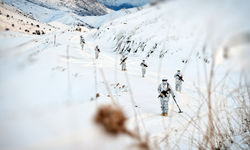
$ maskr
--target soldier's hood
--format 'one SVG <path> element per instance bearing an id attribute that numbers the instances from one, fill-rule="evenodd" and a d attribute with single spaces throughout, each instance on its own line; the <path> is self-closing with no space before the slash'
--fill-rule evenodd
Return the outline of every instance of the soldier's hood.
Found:
<path id="1" fill-rule="evenodd" d="M 162 86 L 166 86 L 167 84 L 167 82 L 162 82 L 161 84 Z"/>

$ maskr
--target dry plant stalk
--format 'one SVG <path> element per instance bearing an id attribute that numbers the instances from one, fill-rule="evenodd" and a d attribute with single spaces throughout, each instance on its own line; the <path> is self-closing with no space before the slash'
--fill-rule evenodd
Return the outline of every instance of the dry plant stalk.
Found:
<path id="1" fill-rule="evenodd" d="M 146 141 L 142 141 L 141 137 L 139 135 L 135 134 L 134 134 L 127 129 L 125 123 L 127 119 L 120 107 L 112 107 L 111 105 L 107 105 L 99 108 L 97 113 L 95 117 L 95 122 L 100 125 L 104 127 L 105 131 L 109 134 L 114 135 L 122 134 L 126 134 L 132 138 L 133 138 L 139 143 L 135 145 L 135 146 L 141 150 L 150 150 L 147 139 Z"/>
<path id="2" fill-rule="evenodd" d="M 121 110 L 122 109 L 113 108 L 111 105 L 107 105 L 107 106 L 100 107 L 95 118 L 95 122 L 103 126 L 108 133 L 116 135 L 116 134 L 121 133 L 125 133 L 130 134 L 127 130 L 125 126 L 125 122 L 127 119 L 124 114 Z"/>

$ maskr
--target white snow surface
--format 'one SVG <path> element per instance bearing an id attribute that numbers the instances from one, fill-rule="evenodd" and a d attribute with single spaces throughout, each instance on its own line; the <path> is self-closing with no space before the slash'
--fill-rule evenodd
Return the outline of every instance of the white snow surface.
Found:
<path id="1" fill-rule="evenodd" d="M 54 26 L 65 29 L 69 29 L 70 27 L 69 26 L 59 22 L 55 21 L 48 23 L 53 26 Z"/>
<path id="2" fill-rule="evenodd" d="M 112 150 L 139 149 L 135 140 L 126 135 L 110 136 L 99 126 L 95 124 L 93 120 L 98 108 L 105 104 L 113 104 L 109 95 L 113 96 L 128 118 L 126 125 L 132 132 L 138 126 L 142 137 L 149 136 L 149 144 L 152 149 L 188 149 L 190 145 L 189 141 L 191 134 L 194 130 L 195 125 L 188 126 L 191 121 L 199 120 L 199 132 L 206 131 L 208 108 L 206 104 L 209 74 L 212 60 L 216 60 L 211 103 L 213 110 L 220 116 L 220 120 L 225 121 L 235 114 L 235 109 L 238 105 L 238 101 L 231 93 L 241 80 L 242 70 L 249 76 L 249 43 L 243 42 L 239 45 L 230 47 L 228 60 L 222 57 L 223 49 L 234 35 L 238 35 L 249 32 L 249 2 L 245 1 L 241 2 L 233 0 L 219 2 L 215 1 L 204 2 L 196 1 L 174 1 L 145 9 L 104 23 L 99 30 L 83 30 L 86 32 L 69 32 L 66 28 L 44 35 L 27 35 L 11 31 L 0 32 L 0 138 L 0 149 L 13 150 L 26 149 L 73 150 Z M 180 114 L 174 101 L 170 97 L 168 117 L 161 117 L 161 108 L 157 90 L 162 77 L 166 77 L 174 90 L 174 76 L 177 69 L 181 69 L 184 76 L 183 90 L 181 94 L 174 91 L 178 104 L 184 112 Z M 120 61 L 121 53 L 128 56 L 126 72 L 121 71 Z M 141 69 L 140 64 L 142 59 L 146 60 L 148 66 L 145 79 L 141 77 Z M 249 132 L 234 137 L 234 141 L 238 141 L 244 149 L 248 146 L 242 142 L 243 136 L 247 137 Z M 94 49 L 97 44 L 100 48 L 101 52 L 98 60 L 94 59 L 95 54 Z M 84 36 L 86 43 L 83 50 L 80 49 L 80 35 Z M 146 45 L 144 51 L 138 46 L 144 42 Z M 200 133 L 196 132 L 191 135 L 199 139 Z M 191 149 L 198 149 L 198 145 L 194 142 Z M 96 18 L 88 18 L 88 20 L 95 20 L 93 24 L 98 25 Z M 159 54 L 164 54 L 163 58 L 159 60 Z M 95 99 L 96 93 L 100 93 L 100 97 Z M 235 145 L 231 144 L 231 149 L 236 149 Z M 56 43 L 54 46 L 54 35 L 56 35 Z M 164 142 L 168 134 L 168 143 Z M 226 106 L 221 107 L 221 103 L 226 103 Z M 204 44 L 207 48 L 204 53 Z M 147 55 L 153 51 L 149 58 Z M 249 78 L 244 79 L 249 83 Z M 203 60 L 209 60 L 208 64 Z M 224 78 L 223 83 L 219 82 Z M 183 62 L 188 60 L 188 64 Z M 225 39 L 221 37 L 229 37 Z"/>

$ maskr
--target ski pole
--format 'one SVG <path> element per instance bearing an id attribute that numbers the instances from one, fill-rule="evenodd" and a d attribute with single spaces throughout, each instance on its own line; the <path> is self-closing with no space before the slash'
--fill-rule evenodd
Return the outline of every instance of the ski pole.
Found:
<path id="1" fill-rule="evenodd" d="M 174 97 L 173 98 L 179 110 L 178 114 L 179 113 L 183 113 L 183 110 L 182 112 Z"/>

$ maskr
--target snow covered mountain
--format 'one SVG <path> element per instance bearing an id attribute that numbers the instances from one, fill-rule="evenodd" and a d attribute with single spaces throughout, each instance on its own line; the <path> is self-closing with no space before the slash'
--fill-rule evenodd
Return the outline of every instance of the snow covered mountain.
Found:
<path id="1" fill-rule="evenodd" d="M 99 2 L 95 1 L 78 1 L 70 2 L 66 1 L 64 2 L 56 0 L 54 1 L 50 1 L 28 0 L 18 0 L 8 1 L 6 0 L 6 3 L 15 7 L 23 11 L 28 14 L 34 18 L 43 22 L 48 23 L 56 21 L 67 25 L 71 25 L 75 23 L 79 23 L 84 24 L 89 27 L 92 28 L 92 26 L 85 23 L 81 18 L 86 15 L 101 15 L 109 13 L 114 12 Z"/>
<path id="2" fill-rule="evenodd" d="M 77 17 L 79 18 L 88 24 L 96 28 L 100 27 L 102 25 L 106 22 L 113 20 L 120 17 L 125 16 L 129 14 L 134 13 L 143 9 L 145 8 L 141 7 L 138 7 L 136 8 L 124 9 L 110 13 L 106 15 L 100 16 L 93 16 Z"/>
<path id="3" fill-rule="evenodd" d="M 7 4 L 3 2 L 2 1 L 0 6 L 1 10 L 0 19 L 1 23 L 0 26 L 0 30 L 3 31 L 7 30 L 20 32 L 21 33 L 32 34 L 36 34 L 40 35 L 45 34 L 58 30 L 60 27 L 55 24 L 53 25 L 42 22 L 41 21 L 36 19 L 30 14 L 26 13 L 19 9 Z M 63 29 L 68 27 L 64 25 Z"/>
<path id="4" fill-rule="evenodd" d="M 117 42 L 116 51 L 128 55 L 142 56 L 145 58 L 156 57 L 160 58 L 169 57 L 168 54 L 174 54 L 174 52 L 184 51 L 179 54 L 178 58 L 180 62 L 185 62 L 192 61 L 191 59 L 201 58 L 201 54 L 200 50 L 204 48 L 209 40 L 207 36 L 209 35 L 209 38 L 215 38 L 219 40 L 221 45 L 217 45 L 220 50 L 225 41 L 224 36 L 232 38 L 243 33 L 248 33 L 250 27 L 248 26 L 249 20 L 243 18 L 248 16 L 250 10 L 245 8 L 248 6 L 243 7 L 241 2 L 237 6 L 244 8 L 244 9 L 238 10 L 233 9 L 234 2 L 229 2 L 231 7 L 227 6 L 223 7 L 223 13 L 219 13 L 219 7 L 224 4 L 222 2 L 215 5 L 213 2 L 208 4 L 207 6 L 202 2 L 196 4 L 192 4 L 188 2 L 180 2 L 182 6 L 188 7 L 184 11 L 180 10 L 176 11 L 172 9 L 180 7 L 178 2 L 171 2 L 161 3 L 154 7 L 145 8 L 140 11 L 118 18 L 103 24 L 99 30 L 95 34 L 95 38 L 98 39 L 112 40 Z M 208 50 L 203 56 L 204 61 L 210 60 L 212 55 Z M 213 20 L 213 23 L 216 28 L 211 28 L 208 20 Z M 209 11 L 210 7 L 216 7 L 217 11 L 213 12 Z M 221 18 L 226 18 L 231 15 L 230 19 L 221 21 Z M 217 33 L 215 37 L 211 37 L 211 32 Z M 199 11 L 205 15 L 196 14 Z M 196 43 L 194 50 L 192 43 Z M 192 51 L 193 56 L 188 55 Z M 183 44 L 188 41 L 189 39 L 189 44 Z M 230 26 L 226 25 L 230 22 Z M 229 32 L 234 28 L 233 32 Z M 204 11 L 200 10 L 204 8 Z M 180 46 L 185 45 L 185 47 Z"/>
<path id="5" fill-rule="evenodd" d="M 250 139 L 250 59 L 250 38 L 249 1 L 228 0 L 224 1 L 211 0 L 207 1 L 194 0 L 184 1 L 180 0 L 166 3 L 159 3 L 138 11 L 134 7 L 130 13 L 125 13 L 126 10 L 118 11 L 118 19 L 115 12 L 100 17 L 100 23 L 96 16 L 81 19 L 85 19 L 97 26 L 102 25 L 99 29 L 87 29 L 82 32 L 67 30 L 68 26 L 62 26 L 63 29 L 39 36 L 35 35 L 29 35 L 13 31 L 0 31 L 0 149 L 7 150 L 127 150 L 141 150 L 232 149 L 250 149 L 249 143 Z M 73 12 L 65 13 L 72 10 L 65 7 L 58 9 L 42 7 L 30 2 L 24 3 L 20 1 L 14 6 L 19 6 L 32 17 L 50 22 L 59 21 L 71 24 L 80 18 Z M 158 97 L 157 87 L 161 84 L 163 76 L 172 87 L 175 99 L 171 96 L 168 102 L 168 116 L 161 116 L 162 101 Z M 182 93 L 175 91 L 175 80 L 174 75 L 179 68 L 183 74 Z M 24 16 L 13 15 L 13 19 L 7 17 L 2 7 L 1 12 L 1 21 L 9 21 Z M 127 55 L 127 71 L 121 71 L 121 55 Z M 143 79 L 140 64 L 144 58 L 147 63 L 146 75 Z M 84 37 L 86 43 L 82 51 L 80 43 L 80 36 Z M 98 44 L 100 51 L 99 58 L 95 59 L 95 48 Z M 14 14 L 16 9 L 8 6 L 8 11 Z M 179 106 L 184 113 L 179 113 Z"/>
<path id="6" fill-rule="evenodd" d="M 63 9 L 59 7 L 61 7 L 70 9 L 73 12 L 81 16 L 95 16 L 104 15 L 112 11 L 104 5 L 96 0 L 54 0 L 50 1 L 38 0 L 26 0 L 28 1 L 44 7 L 46 7 L 58 9 Z"/>
<path id="7" fill-rule="evenodd" d="M 149 3 L 150 0 L 97 0 L 107 6 L 111 9 L 115 10 L 119 10 L 123 8 L 128 8 L 139 7 L 144 5 L 148 3 Z"/>
<path id="8" fill-rule="evenodd" d="M 34 18 L 41 21 L 46 23 L 55 22 L 59 22 L 66 25 L 71 25 L 77 23 L 85 24 L 85 26 L 87 26 L 91 28 L 97 28 L 101 26 L 104 22 L 123 16 L 140 10 L 144 8 L 143 7 L 139 7 L 125 10 L 115 11 L 111 11 L 109 8 L 108 11 L 109 13 L 105 15 L 90 17 L 92 16 L 81 16 L 77 14 L 73 11 L 73 8 L 68 6 L 66 7 L 60 3 L 57 3 L 57 1 L 50 1 L 45 3 L 44 1 L 18 0 L 14 0 L 16 1 L 5 1 L 7 2 L 11 5 L 12 5 L 28 14 Z"/>
<path id="9" fill-rule="evenodd" d="M 35 0 L 14 0 L 12 1 L 4 0 L 6 3 L 14 6 L 24 11 L 25 12 L 30 14 L 35 18 L 48 23 L 54 21 L 59 18 L 66 16 L 72 16 L 72 18 L 76 18 L 76 16 L 95 16 L 104 15 L 109 13 L 112 12 L 112 11 L 101 3 L 95 0 L 76 0 L 72 1 L 64 0 L 66 1 L 56 0 L 51 1 Z"/>

